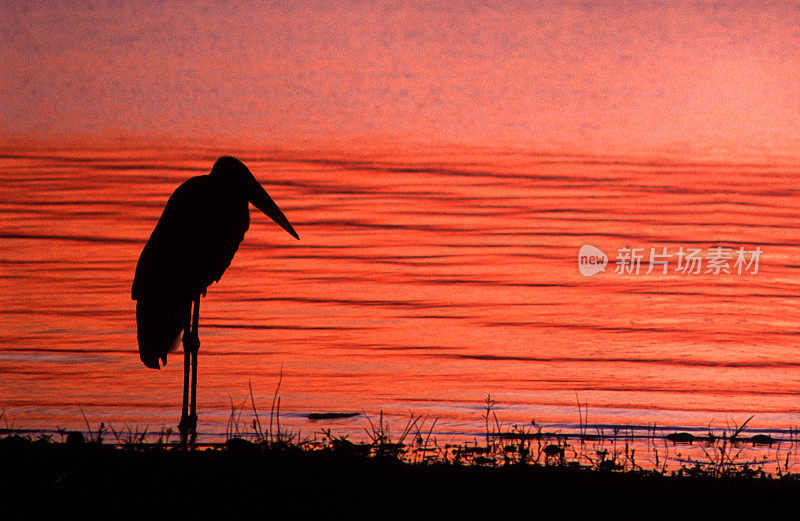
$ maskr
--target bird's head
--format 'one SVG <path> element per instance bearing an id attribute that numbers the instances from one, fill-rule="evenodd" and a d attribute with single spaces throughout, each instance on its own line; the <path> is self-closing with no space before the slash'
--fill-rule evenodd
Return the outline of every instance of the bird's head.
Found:
<path id="1" fill-rule="evenodd" d="M 214 178 L 221 180 L 234 194 L 245 198 L 252 204 L 277 223 L 295 238 L 300 239 L 288 220 L 250 171 L 242 162 L 232 156 L 223 156 L 216 161 L 209 175 Z"/>

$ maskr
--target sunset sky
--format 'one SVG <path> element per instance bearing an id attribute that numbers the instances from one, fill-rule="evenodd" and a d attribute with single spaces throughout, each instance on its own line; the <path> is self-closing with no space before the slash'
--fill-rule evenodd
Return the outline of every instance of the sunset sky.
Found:
<path id="1" fill-rule="evenodd" d="M 793 2 L 696 3 L 684 2 L 495 2 L 483 7 L 464 2 L 382 2 L 293 2 L 226 4 L 222 3 L 100 2 L 87 7 L 79 2 L 5 2 L 0 20 L 2 71 L 0 138 L 10 142 L 105 143 L 118 139 L 170 140 L 180 143 L 232 143 L 297 150 L 408 147 L 421 144 L 450 144 L 537 151 L 606 154 L 663 154 L 696 157 L 752 157 L 795 155 L 800 135 L 800 8 Z"/>

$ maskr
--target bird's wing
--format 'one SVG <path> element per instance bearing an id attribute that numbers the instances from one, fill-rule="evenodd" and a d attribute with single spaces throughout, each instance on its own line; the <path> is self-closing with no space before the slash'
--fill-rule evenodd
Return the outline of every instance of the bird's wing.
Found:
<path id="1" fill-rule="evenodd" d="M 208 286 L 202 286 L 204 279 L 201 274 L 203 248 L 201 246 L 203 234 L 207 219 L 205 208 L 207 198 L 204 176 L 199 176 L 188 180 L 178 187 L 169 199 L 166 206 L 139 259 L 132 288 L 132 299 L 169 297 L 191 300 Z"/>

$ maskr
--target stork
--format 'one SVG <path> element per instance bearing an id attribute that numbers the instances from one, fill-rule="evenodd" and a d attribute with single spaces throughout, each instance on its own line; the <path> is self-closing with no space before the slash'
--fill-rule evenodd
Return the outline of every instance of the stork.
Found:
<path id="1" fill-rule="evenodd" d="M 299 237 L 286 217 L 245 165 L 235 157 L 223 156 L 217 160 L 209 174 L 190 178 L 178 187 L 170 197 L 159 220 L 139 258 L 132 287 L 132 298 L 136 301 L 137 337 L 141 361 L 149 368 L 158 369 L 167 362 L 167 354 L 175 350 L 182 332 L 184 359 L 184 380 L 182 414 L 179 429 L 183 444 L 190 436 L 192 443 L 196 438 L 196 409 L 197 355 L 200 344 L 198 330 L 200 297 L 205 295 L 209 284 L 218 281 L 230 264 L 249 226 L 249 203 L 253 205 L 277 223 L 295 238 Z M 191 366 L 191 394 L 189 407 L 189 378 Z"/>

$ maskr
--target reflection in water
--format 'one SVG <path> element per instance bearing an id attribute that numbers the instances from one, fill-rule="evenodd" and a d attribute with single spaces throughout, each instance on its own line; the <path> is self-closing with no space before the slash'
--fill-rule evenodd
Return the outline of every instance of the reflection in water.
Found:
<path id="1" fill-rule="evenodd" d="M 753 418 L 750 427 L 781 428 L 795 424 L 800 383 L 800 355 L 794 345 L 798 322 L 796 269 L 800 219 L 796 165 L 651 162 L 589 157 L 453 153 L 411 157 L 310 157 L 243 151 L 238 154 L 302 231 L 303 241 L 290 243 L 258 212 L 232 266 L 204 300 L 200 406 L 201 434 L 222 433 L 233 403 L 241 403 L 251 380 L 257 404 L 267 409 L 282 367 L 282 423 L 289 428 L 316 429 L 304 415 L 313 412 L 360 411 L 405 416 L 411 411 L 438 419 L 437 431 L 459 435 L 481 432 L 483 399 L 491 392 L 501 421 L 572 424 L 578 420 L 576 395 L 587 404 L 590 423 L 706 426 Z M 91 420 L 148 427 L 174 426 L 182 364 L 172 362 L 156 374 L 139 363 L 130 286 L 139 254 L 175 185 L 206 171 L 219 153 L 151 150 L 6 153 L 0 164 L 0 278 L 0 403 L 20 427 L 82 427 L 81 408 Z M 764 250 L 757 274 L 644 274 L 616 275 L 613 268 L 619 247 L 708 249 L 717 246 Z M 583 244 L 591 244 L 610 255 L 607 271 L 589 278 L 579 275 L 576 255 Z M 343 431 L 363 432 L 359 418 L 339 421 Z"/>

